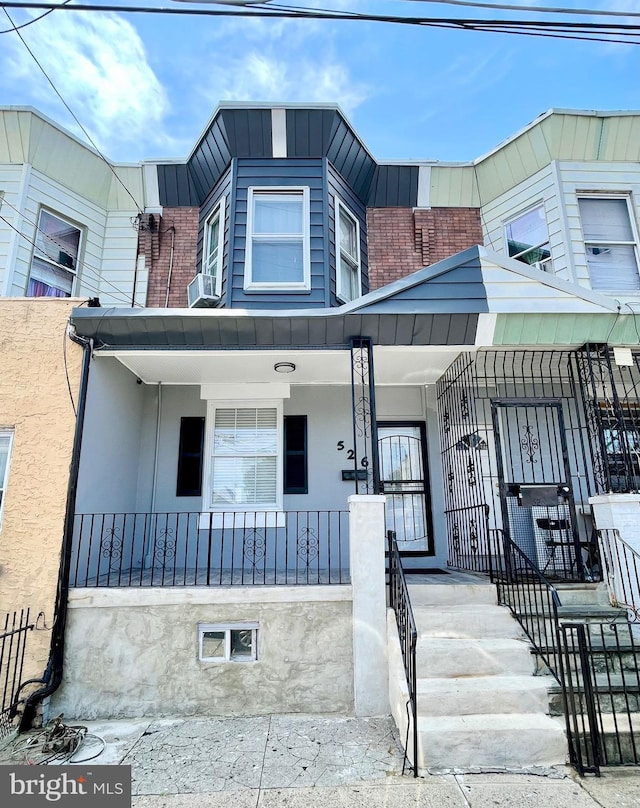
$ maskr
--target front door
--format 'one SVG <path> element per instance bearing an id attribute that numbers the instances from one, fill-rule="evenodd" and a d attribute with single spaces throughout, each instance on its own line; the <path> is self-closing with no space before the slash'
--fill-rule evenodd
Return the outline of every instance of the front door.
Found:
<path id="1" fill-rule="evenodd" d="M 425 428 L 423 423 L 415 422 L 392 423 L 384 422 L 377 425 L 381 493 L 386 494 L 386 527 L 388 531 L 393 531 L 401 551 L 433 552 L 431 537 L 431 518 L 428 493 Z"/>
<path id="2" fill-rule="evenodd" d="M 492 401 L 492 408 L 504 532 L 534 564 L 549 577 L 560 579 L 579 579 L 582 575 L 582 562 L 576 529 L 576 520 L 562 407 L 558 401 L 531 400 Z"/>

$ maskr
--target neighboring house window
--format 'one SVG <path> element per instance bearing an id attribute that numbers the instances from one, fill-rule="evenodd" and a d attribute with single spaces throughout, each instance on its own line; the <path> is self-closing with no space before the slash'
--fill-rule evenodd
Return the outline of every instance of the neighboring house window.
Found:
<path id="1" fill-rule="evenodd" d="M 257 623 L 231 623 L 227 624 L 198 624 L 199 650 L 199 660 L 206 662 L 249 662 L 257 660 L 257 636 L 259 627 Z"/>
<path id="2" fill-rule="evenodd" d="M 13 430 L 0 430 L 0 528 L 2 524 L 2 518 L 4 507 L 5 495 L 9 469 L 9 464 L 13 438 Z"/>
<path id="3" fill-rule="evenodd" d="M 336 199 L 336 235 L 338 259 L 336 286 L 337 297 L 346 303 L 353 300 L 361 295 L 361 282 L 360 243 L 359 224 L 355 217 Z"/>
<path id="4" fill-rule="evenodd" d="M 205 419 L 201 417 L 182 417 L 180 424 L 180 430 L 176 496 L 201 496 L 202 490 L 202 474 L 204 429 Z"/>
<path id="5" fill-rule="evenodd" d="M 31 267 L 27 292 L 27 296 L 42 297 L 68 297 L 72 296 L 74 280 L 77 274 L 77 266 L 81 243 L 81 229 L 46 210 L 41 210 L 39 217 L 35 240 L 35 247 Z"/>
<path id="6" fill-rule="evenodd" d="M 640 289 L 640 277 L 638 270 L 637 238 L 631 213 L 629 197 L 604 197 L 591 196 L 578 198 L 588 268 L 590 273 L 592 290 L 636 291 Z"/>
<path id="7" fill-rule="evenodd" d="M 629 473 L 634 479 L 633 489 L 637 487 L 638 478 L 640 478 L 640 405 L 636 402 L 625 402 L 621 409 L 622 425 L 610 402 L 601 402 L 600 407 L 600 414 L 607 465 L 613 490 L 626 490 Z"/>
<path id="8" fill-rule="evenodd" d="M 272 510 L 280 508 L 282 503 L 281 404 L 268 406 L 240 407 L 216 406 L 212 415 L 213 429 L 211 437 L 210 467 L 208 477 L 208 491 L 206 507 L 216 510 Z"/>
<path id="9" fill-rule="evenodd" d="M 543 205 L 539 205 L 522 214 L 505 225 L 505 239 L 510 257 L 529 265 L 533 265 L 545 271 L 551 271 L 551 256 L 547 224 Z"/>
<path id="10" fill-rule="evenodd" d="M 284 416 L 284 494 L 308 494 L 307 449 L 307 416 Z"/>
<path id="11" fill-rule="evenodd" d="M 224 229 L 225 217 L 225 198 L 222 197 L 205 225 L 205 237 L 202 268 L 202 273 L 215 278 L 215 292 L 219 297 L 221 288 Z"/>
<path id="12" fill-rule="evenodd" d="M 248 212 L 244 289 L 277 290 L 310 290 L 309 209 L 309 189 L 264 189 L 250 188 L 248 195 Z"/>

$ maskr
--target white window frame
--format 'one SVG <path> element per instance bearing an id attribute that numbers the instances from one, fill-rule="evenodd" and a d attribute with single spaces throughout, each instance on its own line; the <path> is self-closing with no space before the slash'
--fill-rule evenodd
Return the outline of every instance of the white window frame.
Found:
<path id="1" fill-rule="evenodd" d="M 247 219 L 245 253 L 244 291 L 310 291 L 311 287 L 310 254 L 310 190 L 308 186 L 253 186 L 248 188 L 247 209 Z M 257 282 L 253 280 L 252 268 L 253 262 L 253 243 L 255 238 L 267 240 L 291 240 L 292 237 L 301 238 L 303 251 L 303 280 L 299 282 Z M 253 234 L 254 204 L 255 196 L 280 196 L 299 196 L 302 200 L 302 233 L 258 234 Z"/>
<path id="2" fill-rule="evenodd" d="M 520 211 L 515 215 L 503 222 L 503 233 L 505 253 L 510 259 L 518 261 L 526 266 L 536 267 L 542 271 L 553 272 L 549 227 L 544 200 L 540 200 L 535 203 Z M 515 255 L 509 255 L 509 250 L 508 227 L 532 212 L 539 209 L 542 211 L 547 233 L 547 239 L 539 244 L 531 245 L 526 249 Z M 532 250 L 541 248 L 545 244 L 549 244 L 549 258 L 532 263 L 521 260 L 520 256 L 524 255 Z"/>
<path id="3" fill-rule="evenodd" d="M 201 270 L 202 274 L 215 277 L 215 293 L 219 298 L 221 295 L 223 260 L 225 222 L 226 197 L 223 195 L 218 201 L 205 222 L 202 261 L 202 266 Z M 217 254 L 214 262 L 210 262 L 211 231 L 211 227 L 215 220 L 218 219 L 218 235 Z"/>
<path id="4" fill-rule="evenodd" d="M 258 400 L 254 399 L 240 400 L 220 400 L 212 399 L 208 401 L 205 428 L 205 457 L 203 473 L 203 489 L 202 510 L 203 514 L 216 513 L 246 513 L 278 512 L 283 510 L 283 403 L 282 399 L 272 399 Z M 212 504 L 214 459 L 213 454 L 215 423 L 215 413 L 217 409 L 276 409 L 277 439 L 276 450 L 276 502 L 249 504 L 241 506 L 225 505 L 216 505 Z M 214 527 L 223 526 L 215 522 Z"/>
<path id="5" fill-rule="evenodd" d="M 74 296 L 78 279 L 84 242 L 85 233 L 84 228 L 77 223 L 67 218 L 56 211 L 41 205 L 38 214 L 36 230 L 34 240 L 34 246 L 29 267 L 29 275 L 27 281 L 27 292 L 31 280 L 31 276 L 33 269 L 34 260 L 38 260 L 50 265 L 69 274 L 72 277 L 71 284 L 70 298 Z M 66 225 L 73 228 L 79 232 L 78 248 L 75 266 L 74 268 L 70 268 L 51 259 L 38 254 L 36 246 L 39 233 L 44 235 L 45 231 L 40 229 L 42 213 L 45 213 L 55 218 Z"/>
<path id="6" fill-rule="evenodd" d="M 256 662 L 258 658 L 258 638 L 259 622 L 235 622 L 231 623 L 198 623 L 198 657 L 200 662 L 211 663 L 247 663 Z M 225 632 L 225 655 L 218 657 L 204 657 L 204 634 L 209 632 Z M 233 656 L 231 648 L 231 631 L 252 631 L 251 652 L 251 656 Z"/>
<path id="7" fill-rule="evenodd" d="M 0 428 L 0 437 L 8 437 L 9 439 L 7 458 L 7 462 L 4 475 L 4 479 L 0 479 L 0 529 L 1 531 L 5 505 L 7 488 L 10 470 L 12 452 L 14 437 L 14 430 L 10 428 Z"/>
<path id="8" fill-rule="evenodd" d="M 597 245 L 626 246 L 632 246 L 635 258 L 636 270 L 640 275 L 640 256 L 638 231 L 631 194 L 622 192 L 613 194 L 609 193 L 587 192 L 578 192 L 576 196 L 582 236 L 582 240 L 590 281 L 592 285 L 591 270 L 587 256 L 588 247 Z M 599 240 L 589 240 L 585 238 L 580 209 L 580 199 L 591 200 L 625 200 L 633 241 L 617 241 L 613 239 Z M 638 290 L 629 290 L 629 294 L 637 294 Z M 616 292 L 616 287 L 614 283 L 609 289 Z M 598 291 L 605 291 L 602 287 Z"/>
<path id="9" fill-rule="evenodd" d="M 360 293 L 357 297 L 361 296 L 362 292 L 361 261 L 360 236 L 360 227 L 358 219 L 349 208 L 345 205 L 336 196 L 335 201 L 335 221 L 334 225 L 335 237 L 336 269 L 336 295 L 339 300 L 346 303 L 358 298 L 352 298 L 347 295 L 342 287 L 342 261 L 344 256 L 347 263 L 355 267 L 357 274 L 357 287 Z M 356 247 L 357 255 L 355 258 L 346 252 L 342 250 L 340 234 L 340 212 L 345 213 L 347 217 L 354 223 L 356 236 Z"/>

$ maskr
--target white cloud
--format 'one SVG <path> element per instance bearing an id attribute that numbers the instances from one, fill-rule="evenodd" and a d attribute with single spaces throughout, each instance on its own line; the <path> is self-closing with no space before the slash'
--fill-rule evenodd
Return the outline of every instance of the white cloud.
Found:
<path id="1" fill-rule="evenodd" d="M 22 35 L 62 96 L 100 147 L 108 152 L 116 144 L 131 143 L 143 139 L 146 147 L 151 143 L 168 144 L 160 129 L 169 107 L 166 94 L 148 61 L 144 46 L 134 27 L 117 15 L 109 13 L 54 12 L 45 19 L 23 30 Z M 58 99 L 17 35 L 5 34 L 0 60 L 4 84 L 22 83 L 23 103 L 32 103 L 57 120 L 67 117 Z"/>
<path id="2" fill-rule="evenodd" d="M 211 105 L 227 100 L 248 101 L 317 102 L 338 103 L 349 115 L 372 94 L 372 89 L 368 84 L 355 78 L 345 60 L 336 56 L 329 25 L 310 20 L 301 21 L 249 19 L 241 22 L 228 21 L 217 29 L 212 38 L 216 45 L 211 51 L 213 63 L 209 65 L 209 84 L 204 92 Z"/>

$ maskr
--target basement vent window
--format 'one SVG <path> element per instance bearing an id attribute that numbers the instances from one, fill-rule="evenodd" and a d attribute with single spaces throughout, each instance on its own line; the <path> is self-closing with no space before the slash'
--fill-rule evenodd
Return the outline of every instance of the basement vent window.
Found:
<path id="1" fill-rule="evenodd" d="M 257 660 L 257 645 L 258 623 L 231 623 L 229 624 L 198 624 L 199 650 L 199 660 L 203 662 L 252 662 Z"/>

